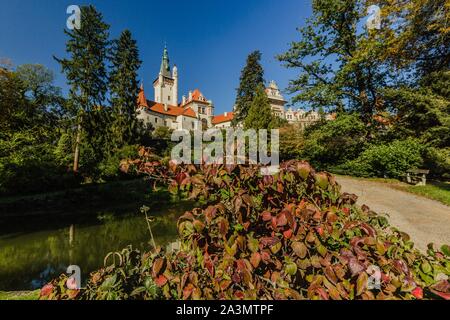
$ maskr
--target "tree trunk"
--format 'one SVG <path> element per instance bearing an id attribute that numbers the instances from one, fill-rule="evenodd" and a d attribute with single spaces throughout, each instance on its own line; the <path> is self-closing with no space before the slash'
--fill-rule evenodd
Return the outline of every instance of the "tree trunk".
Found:
<path id="1" fill-rule="evenodd" d="M 73 169 L 74 173 L 78 173 L 79 163 L 80 143 L 81 141 L 82 125 L 81 124 L 82 120 L 81 115 L 80 117 L 77 128 L 77 133 L 75 146 L 74 157 Z"/>

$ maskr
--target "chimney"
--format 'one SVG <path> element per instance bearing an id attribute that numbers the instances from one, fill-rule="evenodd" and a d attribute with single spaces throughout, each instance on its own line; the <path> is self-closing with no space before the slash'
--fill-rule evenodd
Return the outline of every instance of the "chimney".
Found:
<path id="1" fill-rule="evenodd" d="M 186 104 L 186 97 L 184 94 L 182 97 L 182 105 Z"/>
<path id="2" fill-rule="evenodd" d="M 192 99 L 192 91 L 189 91 L 189 101 L 193 100 Z"/>
<path id="3" fill-rule="evenodd" d="M 228 114 L 228 112 L 225 112 L 224 115 L 226 118 Z"/>
<path id="4" fill-rule="evenodd" d="M 164 111 L 166 111 L 167 113 L 168 109 L 168 104 L 166 103 L 164 103 Z"/>

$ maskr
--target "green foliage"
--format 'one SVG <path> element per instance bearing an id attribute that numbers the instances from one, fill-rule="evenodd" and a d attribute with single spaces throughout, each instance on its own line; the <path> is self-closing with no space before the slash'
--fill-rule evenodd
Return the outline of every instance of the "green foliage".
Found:
<path id="1" fill-rule="evenodd" d="M 36 112 L 38 112 L 44 115 L 49 116 L 56 112 L 60 112 L 65 100 L 61 97 L 61 89 L 55 86 L 54 85 L 55 76 L 53 72 L 42 65 L 38 64 L 25 64 L 17 67 L 16 72 L 17 75 L 24 85 L 26 89 L 25 93 Z M 47 111 L 53 111 L 51 112 L 45 112 Z"/>
<path id="2" fill-rule="evenodd" d="M 75 185 L 79 181 L 72 175 L 67 173 L 66 168 L 57 161 L 54 153 L 59 134 L 58 130 L 63 122 L 60 114 L 65 103 L 59 94 L 59 89 L 53 86 L 53 74 L 42 65 L 24 65 L 18 67 L 16 72 L 8 71 L 0 71 L 0 180 L 0 194 L 25 193 L 39 191 L 50 191 Z"/>
<path id="3" fill-rule="evenodd" d="M 287 125 L 280 128 L 280 141 L 279 145 L 280 151 L 280 159 L 284 160 L 295 159 L 299 159 L 304 145 L 304 140 L 302 130 L 298 126 L 294 125 Z"/>
<path id="4" fill-rule="evenodd" d="M 354 160 L 348 162 L 337 168 L 353 175 L 369 177 L 381 177 L 400 178 L 404 176 L 409 169 L 421 167 L 423 162 L 421 155 L 423 147 L 418 141 L 411 139 L 406 140 L 396 141 L 386 145 L 374 145 L 369 147 L 361 153 L 359 157 Z"/>
<path id="5" fill-rule="evenodd" d="M 307 20 L 306 26 L 298 29 L 300 40 L 292 43 L 290 49 L 277 57 L 287 67 L 299 70 L 298 76 L 290 82 L 289 91 L 296 94 L 292 102 L 303 102 L 315 107 L 336 108 L 341 111 L 348 109 L 357 111 L 365 123 L 371 122 L 373 114 L 382 107 L 380 90 L 389 76 L 388 70 L 380 57 L 385 51 L 388 44 L 384 40 L 383 33 L 367 33 L 358 31 L 358 23 L 366 14 L 367 2 L 358 0 L 313 0 L 312 5 L 313 16 Z"/>
<path id="6" fill-rule="evenodd" d="M 442 148 L 450 145 L 450 103 L 449 96 L 440 95 L 445 93 L 437 86 L 449 88 L 450 84 L 450 71 L 440 74 L 439 80 L 433 83 L 434 88 L 430 87 L 410 88 L 403 87 L 396 89 L 391 89 L 385 90 L 385 96 L 393 111 L 396 115 L 397 119 L 393 124 L 392 130 L 399 138 L 414 137 L 421 139 L 424 144 L 435 147 Z"/>
<path id="7" fill-rule="evenodd" d="M 360 120 L 358 115 L 354 114 L 347 115 L 345 114 L 339 114 L 335 121 L 321 122 L 306 129 L 304 136 L 304 142 L 300 156 L 320 168 L 328 168 L 335 165 L 340 164 L 355 158 L 363 151 L 365 147 L 368 130 L 364 123 Z"/>
<path id="8" fill-rule="evenodd" d="M 113 41 L 111 62 L 112 64 L 112 70 L 110 74 L 109 83 L 113 113 L 113 122 L 111 128 L 116 145 L 120 147 L 126 143 L 130 144 L 137 143 L 139 138 L 138 129 L 139 122 L 136 118 L 136 98 L 138 95 L 138 89 L 137 73 L 141 63 L 139 59 L 139 53 L 136 42 L 132 37 L 130 30 L 124 30 L 121 34 L 118 40 Z"/>
<path id="9" fill-rule="evenodd" d="M 404 188 L 409 192 L 417 194 L 439 201 L 445 205 L 450 206 L 450 183 L 446 182 L 427 181 L 427 184 L 424 186 L 417 186 L 409 185 Z"/>
<path id="10" fill-rule="evenodd" d="M 0 140 L 0 194 L 23 194 L 40 191 L 41 192 L 52 191 L 77 185 L 79 181 L 74 175 L 67 171 L 65 167 L 59 166 L 53 154 L 54 146 L 46 141 L 49 138 L 41 135 L 37 131 L 33 130 L 25 131 L 26 130 L 11 134 L 8 140 Z"/>
<path id="11" fill-rule="evenodd" d="M 138 151 L 139 147 L 136 145 L 127 145 L 123 147 L 114 151 L 109 157 L 105 159 L 99 164 L 98 169 L 100 173 L 100 177 L 104 180 L 110 180 L 119 176 L 122 175 L 120 168 L 120 164 L 123 159 L 134 159 L 138 157 Z"/>
<path id="12" fill-rule="evenodd" d="M 443 148 L 425 147 L 422 155 L 424 162 L 424 167 L 431 169 L 430 174 L 435 177 L 441 177 L 446 180 L 450 180 L 450 147 Z"/>
<path id="13" fill-rule="evenodd" d="M 273 129 L 277 127 L 276 119 L 272 112 L 269 100 L 262 84 L 260 84 L 256 89 L 254 98 L 251 102 L 246 118 L 244 120 L 244 129 L 254 129 L 256 130 L 261 129 Z"/>
<path id="14" fill-rule="evenodd" d="M 252 102 L 256 94 L 259 85 L 264 85 L 264 71 L 260 63 L 261 57 L 261 53 L 258 51 L 253 51 L 247 58 L 246 65 L 241 72 L 239 89 L 238 87 L 237 91 L 237 95 L 235 105 L 235 115 L 233 119 L 233 126 L 245 120 L 248 114 Z"/>
<path id="15" fill-rule="evenodd" d="M 163 126 L 159 127 L 157 127 L 153 132 L 152 134 L 153 138 L 158 139 L 170 140 L 173 130 L 167 127 Z"/>
<path id="16" fill-rule="evenodd" d="M 158 248 L 148 254 L 127 248 L 121 252 L 109 254 L 105 259 L 105 267 L 92 273 L 86 288 L 75 292 L 66 289 L 67 278 L 63 275 L 42 288 L 40 299 L 209 299 L 304 299 L 341 300 L 450 298 L 450 285 L 448 280 L 441 280 L 441 274 L 450 275 L 449 246 L 443 246 L 438 251 L 431 244 L 426 256 L 415 249 L 408 235 L 389 226 L 385 217 L 377 215 L 366 206 L 356 207 L 356 196 L 340 192 L 334 177 L 324 172 L 316 172 L 307 162 L 289 161 L 281 164 L 279 173 L 273 176 L 261 176 L 259 166 L 177 166 L 171 163 L 167 169 L 158 163 L 147 161 L 145 154 L 142 161 L 132 161 L 133 165 L 154 179 L 168 184 L 173 193 L 184 194 L 192 199 L 206 200 L 205 206 L 188 211 L 178 220 L 179 250 L 165 252 Z M 379 288 L 368 288 L 371 265 L 380 267 L 381 279 Z"/>
<path id="17" fill-rule="evenodd" d="M 31 112 L 31 107 L 25 97 L 26 88 L 24 84 L 15 73 L 0 69 L 0 138 L 2 139 L 6 138 L 8 132 L 19 130 L 22 127 L 29 124 L 30 121 L 28 116 Z"/>
<path id="18" fill-rule="evenodd" d="M 78 110 L 90 111 L 104 102 L 105 95 L 107 91 L 107 71 L 105 62 L 107 58 L 107 51 L 109 43 L 109 25 L 103 22 L 103 16 L 91 5 L 81 7 L 81 19 L 83 22 L 80 29 L 68 30 L 63 30 L 69 38 L 66 44 L 66 50 L 69 56 L 68 60 L 55 58 L 60 64 L 70 86 L 70 98 L 74 107 Z"/>
<path id="19" fill-rule="evenodd" d="M 68 84 L 70 88 L 69 95 L 69 104 L 74 117 L 73 124 L 77 126 L 78 135 L 86 134 L 87 142 L 93 150 L 97 157 L 97 161 L 101 161 L 103 155 L 108 154 L 114 146 L 114 141 L 110 132 L 111 117 L 108 111 L 103 106 L 108 87 L 108 77 L 106 63 L 109 44 L 109 25 L 103 22 L 103 16 L 92 6 L 92 5 L 81 7 L 81 18 L 83 22 L 80 29 L 69 30 L 64 31 L 69 38 L 66 44 L 66 51 L 69 57 L 64 59 L 55 58 L 62 68 L 62 72 L 66 74 Z M 74 163 L 74 171 L 78 170 L 77 163 Z"/>

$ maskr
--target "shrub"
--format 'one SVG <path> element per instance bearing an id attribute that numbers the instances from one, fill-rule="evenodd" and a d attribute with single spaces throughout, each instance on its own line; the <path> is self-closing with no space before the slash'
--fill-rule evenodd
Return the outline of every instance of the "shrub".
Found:
<path id="1" fill-rule="evenodd" d="M 305 130 L 303 147 L 300 154 L 301 158 L 308 160 L 315 166 L 321 170 L 344 163 L 357 157 L 364 149 L 366 145 L 366 138 L 368 131 L 366 127 L 356 114 L 347 115 L 343 114 L 337 117 L 334 121 L 321 122 L 308 128 Z"/>
<path id="2" fill-rule="evenodd" d="M 181 249 L 169 252 L 156 248 L 152 252 L 144 253 L 128 248 L 120 252 L 109 254 L 105 259 L 105 267 L 92 273 L 85 290 L 66 290 L 67 277 L 63 275 L 44 287 L 41 292 L 41 299 L 303 299 L 399 299 L 450 298 L 450 282 L 442 279 L 441 274 L 450 274 L 450 247 L 444 246 L 438 252 L 431 245 L 426 256 L 413 249 L 413 244 L 406 234 L 388 226 L 386 218 L 378 215 L 365 206 L 355 206 L 356 196 L 339 192 L 340 188 L 332 176 L 324 172 L 315 172 L 307 162 L 290 161 L 281 164 L 281 172 L 273 176 L 261 176 L 259 167 L 233 166 L 170 166 L 166 169 L 156 162 L 131 162 L 128 167 L 134 166 L 153 177 L 169 183 L 169 189 L 175 193 L 207 201 L 206 206 L 188 211 L 179 219 L 177 225 Z M 377 266 L 380 273 L 379 287 L 368 287 L 368 279 Z"/>
<path id="3" fill-rule="evenodd" d="M 344 173 L 352 175 L 370 177 L 385 177 L 398 178 L 403 176 L 408 169 L 421 166 L 423 162 L 421 155 L 423 148 L 418 141 L 411 139 L 405 140 L 398 140 L 385 145 L 373 145 L 368 148 L 356 159 L 337 167 L 332 171 L 339 173 Z"/>
<path id="4" fill-rule="evenodd" d="M 442 179 L 450 180 L 450 148 L 440 148 L 442 149 L 432 147 L 424 148 L 423 154 L 424 162 L 425 167 L 430 169 L 430 175 L 433 177 L 444 178 Z"/>
<path id="5" fill-rule="evenodd" d="M 138 158 L 138 151 L 139 147 L 136 145 L 126 145 L 115 152 L 102 161 L 98 166 L 98 170 L 102 179 L 109 180 L 116 178 L 122 175 L 122 173 L 120 170 L 120 164 L 123 159 L 128 159 L 132 158 L 133 159 Z"/>

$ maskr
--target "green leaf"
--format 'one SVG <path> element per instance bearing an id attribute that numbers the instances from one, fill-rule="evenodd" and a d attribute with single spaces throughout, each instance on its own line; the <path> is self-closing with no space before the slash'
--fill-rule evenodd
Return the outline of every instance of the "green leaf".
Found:
<path id="1" fill-rule="evenodd" d="M 361 272 L 359 276 L 358 275 L 356 290 L 356 296 L 358 296 L 360 295 L 366 290 L 368 281 L 368 276 L 366 272 Z"/>
<path id="2" fill-rule="evenodd" d="M 421 264 L 421 268 L 424 273 L 428 274 L 432 272 L 432 267 L 429 262 L 425 261 Z"/>
<path id="3" fill-rule="evenodd" d="M 443 245 L 441 246 L 441 250 L 446 256 L 450 257 L 450 246 L 448 245 Z"/>

